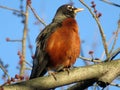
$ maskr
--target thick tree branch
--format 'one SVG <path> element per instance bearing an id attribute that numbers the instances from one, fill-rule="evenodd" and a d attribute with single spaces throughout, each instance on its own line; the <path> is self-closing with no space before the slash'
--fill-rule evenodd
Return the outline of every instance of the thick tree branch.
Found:
<path id="1" fill-rule="evenodd" d="M 90 86 L 91 86 L 98 80 L 96 79 L 89 79 L 91 80 L 86 80 L 79 82 L 76 84 L 68 88 L 67 90 L 84 90 Z"/>
<path id="2" fill-rule="evenodd" d="M 117 64 L 113 64 L 113 67 L 107 67 L 111 70 L 107 72 L 103 75 L 103 76 L 99 78 L 98 83 L 98 85 L 102 86 L 100 87 L 105 87 L 111 83 L 115 78 L 116 77 L 120 74 L 120 70 L 119 69 L 114 67 L 114 65 L 115 65 Z M 116 73 L 111 73 L 114 72 Z M 106 79 L 106 77 L 107 77 L 107 78 Z"/>
<path id="3" fill-rule="evenodd" d="M 61 86 L 70 84 L 86 80 L 99 79 L 99 80 L 104 82 L 111 83 L 111 81 L 113 81 L 120 73 L 120 60 L 117 60 L 109 62 L 104 62 L 99 64 L 87 66 L 83 67 L 75 68 L 74 69 L 70 71 L 69 76 L 68 74 L 65 70 L 65 72 L 61 72 L 57 74 L 56 75 L 57 80 L 54 79 L 53 76 L 49 76 L 41 77 L 34 79 L 18 83 L 12 85 L 4 86 L 4 90 L 35 90 L 36 88 L 39 89 L 43 90 L 46 89 L 54 88 L 59 87 Z M 104 80 L 102 79 L 104 76 Z"/>

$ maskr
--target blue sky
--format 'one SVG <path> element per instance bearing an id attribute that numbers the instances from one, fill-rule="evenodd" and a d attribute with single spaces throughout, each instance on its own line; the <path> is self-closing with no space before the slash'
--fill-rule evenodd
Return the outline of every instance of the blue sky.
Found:
<path id="1" fill-rule="evenodd" d="M 11 39 L 21 39 L 22 37 L 24 25 L 21 22 L 21 18 L 16 17 L 18 16 L 13 15 L 13 12 L 3 9 L 0 8 L 0 29 L 1 27 L 0 34 L 0 57 L 4 62 L 5 64 L 9 64 L 9 68 L 8 69 L 10 76 L 14 77 L 14 75 L 19 73 L 19 70 L 16 69 L 16 65 L 17 67 L 18 65 L 19 58 L 17 54 L 18 50 L 21 50 L 21 43 L 19 42 L 6 42 L 5 38 L 6 39 L 8 37 Z M 88 11 L 79 1 L 80 0 L 73 0 L 74 2 L 74 6 L 84 8 L 85 10 L 77 14 L 76 19 L 78 23 L 79 26 L 80 38 L 85 41 L 82 45 L 82 49 L 85 57 L 90 57 L 88 53 L 90 50 L 94 50 L 94 57 L 96 57 L 100 58 L 102 53 L 103 53 L 103 46 L 100 35 L 99 30 L 95 21 L 91 15 Z M 100 1 L 101 0 L 97 0 L 95 1 L 96 5 L 96 9 L 100 12 L 102 13 L 102 17 L 100 17 L 100 21 L 105 33 L 107 41 L 112 37 L 113 33 L 117 28 L 117 22 L 120 17 L 120 8 L 113 6 L 107 4 Z M 55 1 L 47 0 L 36 0 L 32 1 L 32 6 L 38 14 L 46 23 L 47 24 L 49 24 L 54 16 L 56 11 L 58 7 L 64 4 L 69 3 L 69 0 L 53 0 Z M 37 20 L 34 16 L 30 9 L 29 10 L 29 24 L 28 22 L 29 33 L 30 39 L 33 46 L 33 51 L 35 51 L 35 40 L 40 31 L 41 30 L 45 27 L 41 24 L 36 25 L 33 23 L 37 22 Z M 9 7 L 14 8 L 19 10 L 19 7 L 20 3 L 18 0 L 14 0 L 14 2 L 11 1 L 13 0 L 0 0 L 0 5 Z M 31 54 L 29 48 L 28 48 L 27 49 L 26 58 L 26 60 L 32 64 Z M 75 65 L 79 66 L 83 66 L 84 64 L 82 60 L 77 60 L 76 64 Z M 115 48 L 116 48 L 120 47 L 120 37 L 118 37 L 118 40 Z M 93 0 L 84 0 L 90 7 L 91 5 L 91 3 L 89 3 Z M 115 2 L 119 4 L 120 2 L 120 0 L 112 0 Z M 0 78 L 3 73 L 0 69 Z M 110 44 L 109 49 L 111 48 L 112 42 L 111 45 Z M 0 80 L 0 85 L 2 82 L 2 80 Z M 25 7 L 25 1 L 24 3 L 24 9 Z M 28 44 L 27 42 L 27 46 L 28 47 Z M 112 89 L 113 88 L 109 89 L 112 90 Z"/>

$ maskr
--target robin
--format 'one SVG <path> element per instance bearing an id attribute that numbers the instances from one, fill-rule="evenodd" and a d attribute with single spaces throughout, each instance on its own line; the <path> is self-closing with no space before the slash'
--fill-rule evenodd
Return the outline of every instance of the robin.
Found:
<path id="1" fill-rule="evenodd" d="M 35 56 L 33 62 L 33 66 L 31 74 L 30 79 L 42 76 L 48 71 L 53 71 L 55 72 L 63 70 L 66 68 L 70 68 L 75 62 L 77 57 L 79 56 L 80 52 L 80 40 L 78 31 L 78 27 L 77 23 L 75 19 L 76 13 L 81 11 L 84 9 L 80 8 L 76 8 L 69 4 L 65 4 L 58 8 L 58 9 L 52 21 L 49 25 L 44 28 L 38 36 L 36 40 L 37 46 L 36 44 L 36 49 Z"/>

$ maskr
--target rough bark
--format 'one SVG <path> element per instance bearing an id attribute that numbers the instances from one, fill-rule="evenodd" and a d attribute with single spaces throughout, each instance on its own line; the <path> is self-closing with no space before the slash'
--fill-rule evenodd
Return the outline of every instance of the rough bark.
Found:
<path id="1" fill-rule="evenodd" d="M 107 85 L 113 81 L 119 74 L 120 76 L 120 60 L 114 60 L 116 61 L 106 62 L 105 62 L 98 64 L 87 66 L 75 68 L 71 70 L 70 71 L 69 76 L 67 71 L 61 72 L 55 75 L 57 79 L 56 81 L 53 77 L 54 76 L 47 76 L 41 77 L 34 79 L 30 80 L 17 83 L 9 85 L 3 86 L 3 89 L 6 90 L 36 90 L 36 89 L 40 90 L 44 90 L 58 87 L 74 83 L 83 81 L 88 80 L 93 80 L 91 79 L 96 80 L 92 83 L 96 82 L 100 82 L 100 84 L 103 88 L 105 83 L 105 86 L 107 83 Z M 105 82 L 103 83 L 101 85 L 101 82 Z M 88 86 L 89 88 L 89 85 Z"/>

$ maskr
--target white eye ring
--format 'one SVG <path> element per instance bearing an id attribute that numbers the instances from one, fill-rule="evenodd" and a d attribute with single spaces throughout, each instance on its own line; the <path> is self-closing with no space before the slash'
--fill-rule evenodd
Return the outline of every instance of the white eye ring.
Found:
<path id="1" fill-rule="evenodd" d="M 68 5 L 67 8 L 68 10 L 73 11 L 73 8 L 75 7 Z"/>

